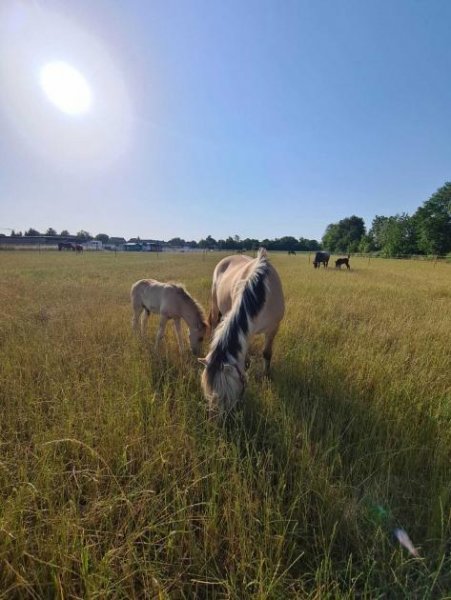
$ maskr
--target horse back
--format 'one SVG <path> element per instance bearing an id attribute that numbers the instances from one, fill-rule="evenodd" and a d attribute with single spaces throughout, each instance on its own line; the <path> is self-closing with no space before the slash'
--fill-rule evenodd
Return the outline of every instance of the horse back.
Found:
<path id="1" fill-rule="evenodd" d="M 253 268 L 254 259 L 244 255 L 229 256 L 219 262 L 215 269 L 213 279 L 213 289 L 220 312 L 224 315 L 230 310 L 234 301 L 250 274 Z M 265 331 L 279 323 L 284 314 L 285 306 L 281 280 L 273 265 L 269 262 L 269 270 L 266 281 L 266 298 L 262 309 L 255 320 L 255 333 Z"/>
<path id="2" fill-rule="evenodd" d="M 144 308 L 150 312 L 160 312 L 160 310 L 163 300 L 166 285 L 153 279 L 142 279 L 133 284 L 131 291 L 131 297 L 133 304 L 137 305 L 141 304 L 143 308 Z"/>

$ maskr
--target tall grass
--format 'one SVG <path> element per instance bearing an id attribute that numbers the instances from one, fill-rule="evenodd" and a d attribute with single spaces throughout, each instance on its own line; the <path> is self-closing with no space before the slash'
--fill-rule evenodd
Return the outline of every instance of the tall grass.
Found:
<path id="1" fill-rule="evenodd" d="M 180 357 L 170 328 L 159 357 L 152 350 L 158 319 L 151 319 L 148 343 L 139 342 L 131 333 L 130 284 L 143 277 L 181 281 L 207 307 L 212 270 L 220 256 L 86 253 L 82 255 L 22 252 L 1 254 L 0 317 L 0 442 L 0 583 L 1 597 L 40 598 L 355 598 L 451 598 L 451 359 L 451 271 L 449 265 L 352 259 L 352 271 L 314 270 L 305 256 L 272 255 L 271 259 L 281 274 L 287 303 L 286 317 L 275 343 L 272 382 L 263 381 L 258 339 L 253 347 L 250 380 L 243 406 L 222 427 L 209 422 L 199 385 L 200 367 L 188 351 Z M 395 526 L 404 527 L 420 550 L 421 559 L 413 558 L 391 538 Z"/>

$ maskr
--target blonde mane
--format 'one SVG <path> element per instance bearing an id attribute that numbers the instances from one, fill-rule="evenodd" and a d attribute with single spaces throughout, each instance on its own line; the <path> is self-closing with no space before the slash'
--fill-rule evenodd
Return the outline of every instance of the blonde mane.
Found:
<path id="1" fill-rule="evenodd" d="M 199 302 L 190 295 L 183 284 L 176 282 L 169 282 L 168 285 L 171 285 L 181 297 L 191 305 L 195 309 L 199 329 L 208 327 L 207 319 L 203 308 Z"/>

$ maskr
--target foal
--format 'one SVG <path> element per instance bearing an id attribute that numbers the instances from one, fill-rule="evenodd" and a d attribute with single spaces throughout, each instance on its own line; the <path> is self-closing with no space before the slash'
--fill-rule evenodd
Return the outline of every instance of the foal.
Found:
<path id="1" fill-rule="evenodd" d="M 186 290 L 182 285 L 170 283 L 162 283 L 152 279 L 144 279 L 136 282 L 131 289 L 131 301 L 134 314 L 132 322 L 133 329 L 138 332 L 138 323 L 141 318 L 141 334 L 144 335 L 147 322 L 150 313 L 160 314 L 160 322 L 154 347 L 157 351 L 160 342 L 163 337 L 168 320 L 173 319 L 180 353 L 183 347 L 180 319 L 184 320 L 189 328 L 189 340 L 191 349 L 194 355 L 199 356 L 203 340 L 207 330 L 207 324 L 204 312 L 201 306 Z"/>
<path id="2" fill-rule="evenodd" d="M 346 256 L 348 257 L 343 257 L 336 260 L 335 263 L 335 267 L 341 269 L 342 264 L 346 265 L 347 269 L 350 269 L 350 266 L 349 261 L 350 255 Z"/>

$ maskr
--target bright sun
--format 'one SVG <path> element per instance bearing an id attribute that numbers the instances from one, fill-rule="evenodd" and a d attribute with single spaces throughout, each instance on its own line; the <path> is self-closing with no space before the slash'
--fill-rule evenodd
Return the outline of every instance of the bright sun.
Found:
<path id="1" fill-rule="evenodd" d="M 58 108 L 63 112 L 70 115 L 75 115 L 85 113 L 90 109 L 92 102 L 92 95 L 91 90 L 86 80 L 80 72 L 65 62 L 58 61 L 49 63 L 43 66 L 40 72 L 40 84 L 48 99 Z"/>

